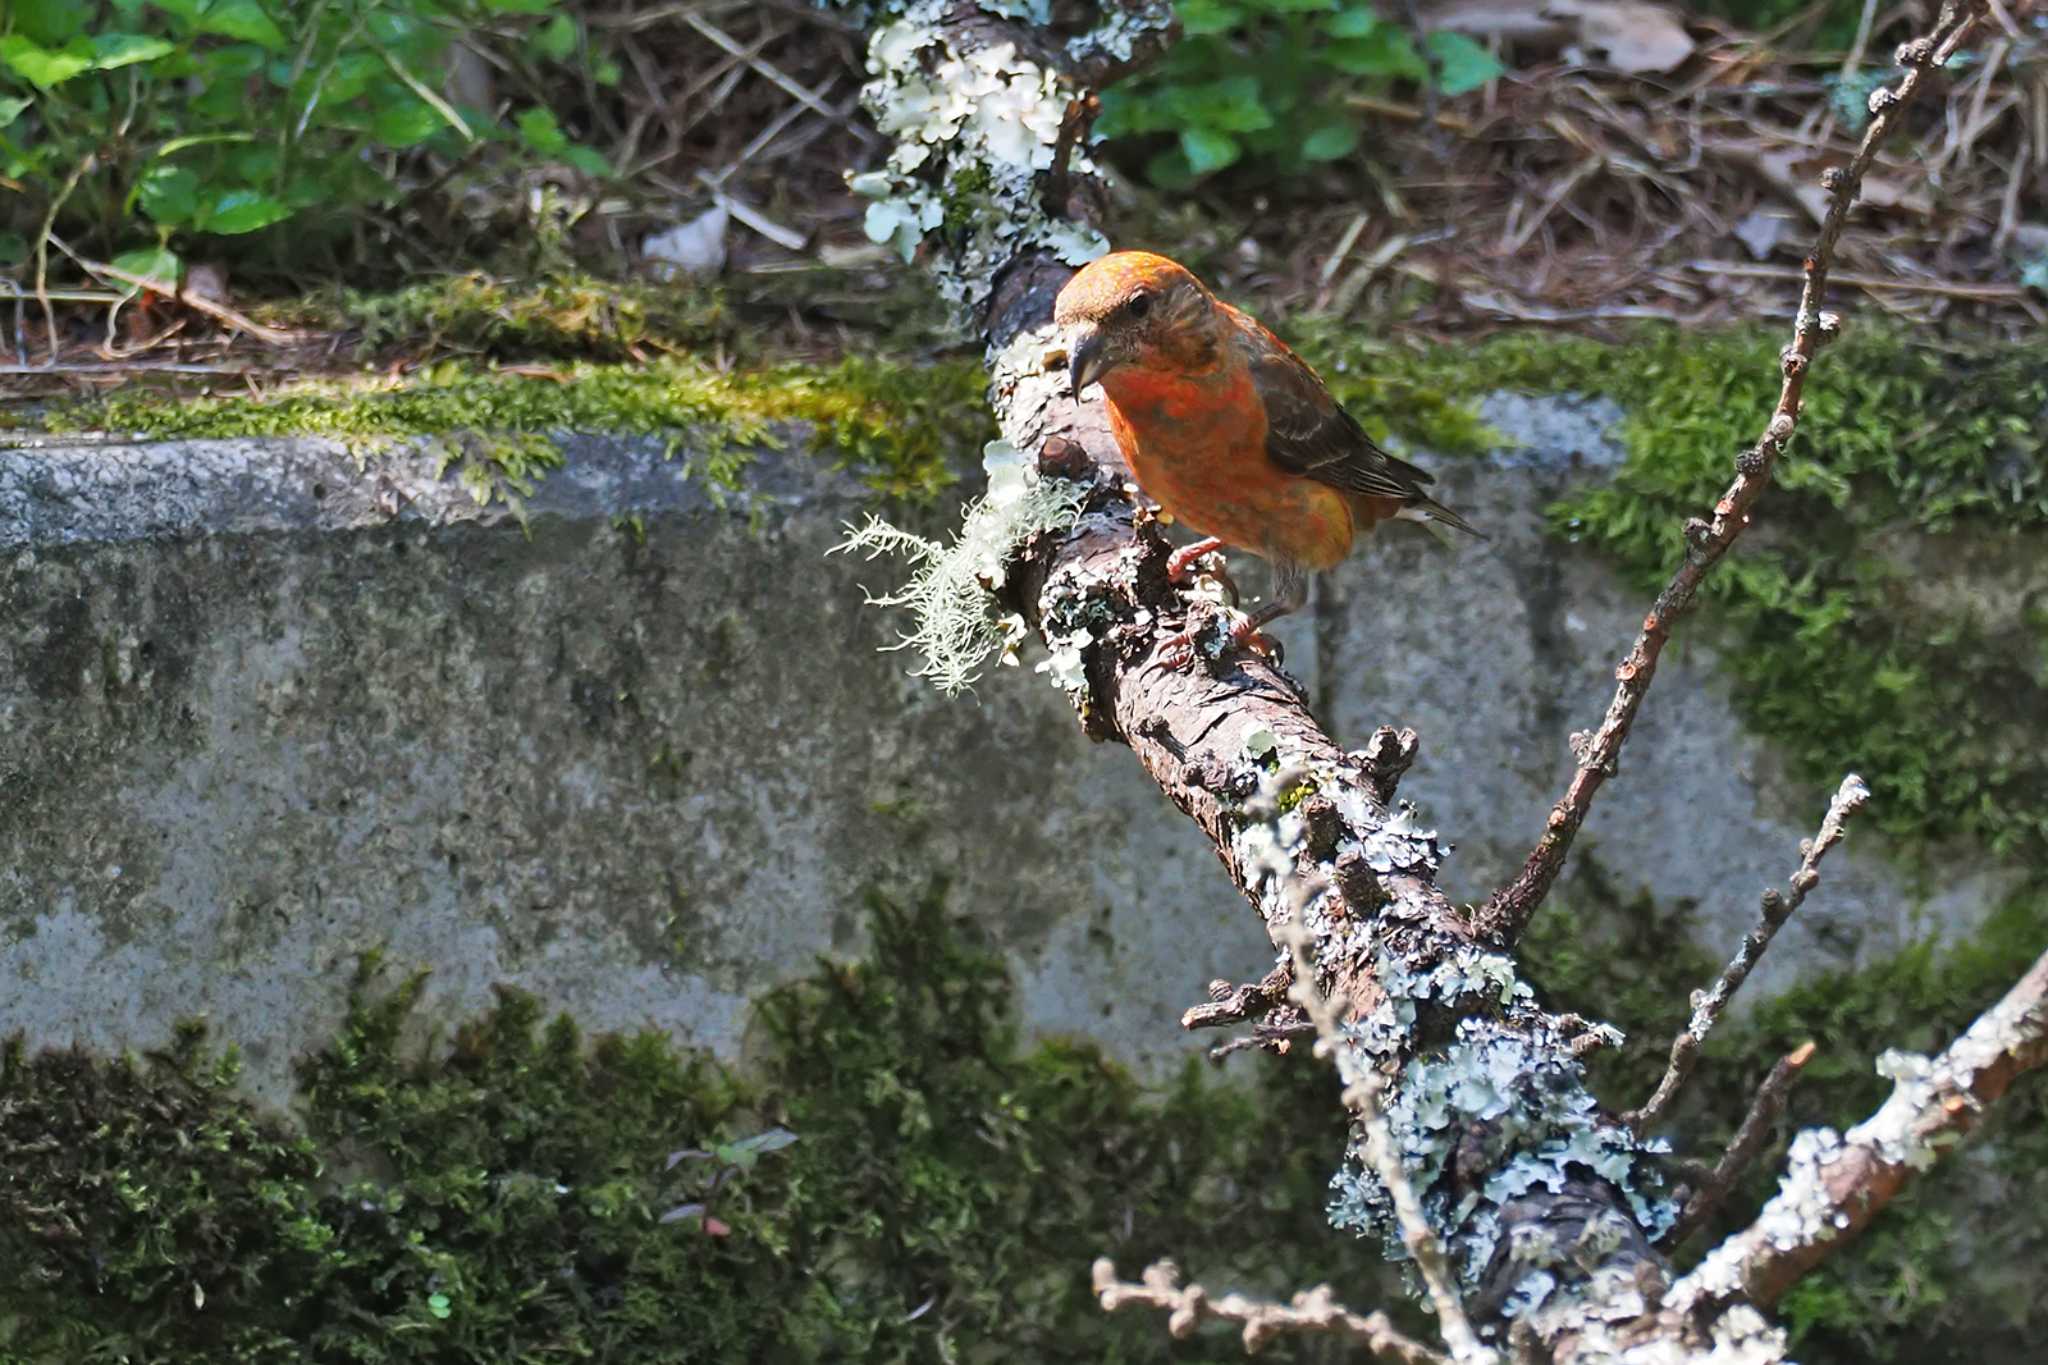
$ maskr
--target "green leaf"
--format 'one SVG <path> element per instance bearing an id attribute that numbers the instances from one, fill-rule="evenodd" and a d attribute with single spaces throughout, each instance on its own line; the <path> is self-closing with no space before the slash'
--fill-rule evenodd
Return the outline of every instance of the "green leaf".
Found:
<path id="1" fill-rule="evenodd" d="M 1382 25 L 1367 36 L 1330 43 L 1323 50 L 1323 58 L 1332 67 L 1347 74 L 1380 77 L 1406 77 L 1417 80 L 1426 78 L 1429 70 L 1405 32 L 1392 25 Z"/>
<path id="2" fill-rule="evenodd" d="M 483 0 L 483 7 L 490 12 L 500 14 L 516 14 L 537 15 L 547 13 L 557 0 Z"/>
<path id="3" fill-rule="evenodd" d="M 176 50 L 173 44 L 159 37 L 129 33 L 93 34 L 90 43 L 95 55 L 94 65 L 97 69 L 109 70 L 140 62 L 152 61 Z"/>
<path id="4" fill-rule="evenodd" d="M 1242 151 L 1241 144 L 1227 133 L 1214 129 L 1197 127 L 1183 130 L 1180 135 L 1180 146 L 1192 171 L 1197 175 L 1205 175 L 1229 166 L 1239 159 Z"/>
<path id="5" fill-rule="evenodd" d="M 13 21 L 11 28 L 44 46 L 62 46 L 85 32 L 92 7 L 77 0 L 13 0 L 12 4 L 0 8 Z"/>
<path id="6" fill-rule="evenodd" d="M 515 123 L 522 139 L 532 150 L 547 156 L 560 155 L 568 146 L 568 139 L 561 129 L 553 112 L 545 107 L 536 106 L 523 111 L 515 117 Z"/>
<path id="7" fill-rule="evenodd" d="M 127 252 L 115 257 L 110 263 L 117 270 L 151 281 L 161 293 L 174 294 L 182 278 L 183 268 L 180 258 L 166 248 L 160 246 Z"/>
<path id="8" fill-rule="evenodd" d="M 384 105 L 371 119 L 370 132 L 377 142 L 390 148 L 406 148 L 422 142 L 445 125 L 437 111 L 423 101 L 408 95 L 406 101 Z"/>
<path id="9" fill-rule="evenodd" d="M 1355 124 L 1337 123 L 1323 126 L 1310 133 L 1301 143 L 1300 155 L 1308 161 L 1325 161 L 1338 159 L 1348 155 L 1357 147 L 1361 133 Z"/>
<path id="10" fill-rule="evenodd" d="M 85 38 L 77 38 L 56 49 L 45 48 L 27 36 L 17 33 L 0 39 L 0 62 L 39 89 L 48 90 L 91 68 L 96 60 L 91 44 Z"/>
<path id="11" fill-rule="evenodd" d="M 611 164 L 603 154 L 587 146 L 571 145 L 562 154 L 562 159 L 575 168 L 594 178 L 605 178 L 612 174 Z"/>
<path id="12" fill-rule="evenodd" d="M 568 14 L 561 14 L 531 34 L 527 44 L 532 53 L 542 58 L 559 62 L 567 61 L 575 54 L 578 43 L 578 25 Z"/>
<path id="13" fill-rule="evenodd" d="M 189 223 L 198 213 L 199 178 L 192 171 L 159 162 L 143 173 L 137 185 L 137 199 L 144 212 L 160 226 L 175 227 Z"/>
<path id="14" fill-rule="evenodd" d="M 1495 56 L 1466 34 L 1438 30 L 1427 36 L 1426 45 L 1439 61 L 1438 88 L 1445 96 L 1455 96 L 1475 90 L 1504 74 L 1505 69 Z"/>
<path id="15" fill-rule="evenodd" d="M 0 230 L 0 267 L 13 267 L 25 261 L 29 253 L 29 246 L 25 236 L 15 231 Z"/>
<path id="16" fill-rule="evenodd" d="M 1353 5 L 1332 16 L 1323 27 L 1328 35 L 1335 38 L 1357 38 L 1368 37 L 1378 30 L 1384 21 L 1369 7 Z"/>
<path id="17" fill-rule="evenodd" d="M 1186 86 L 1177 91 L 1175 124 L 1201 126 L 1228 133 L 1257 131 L 1273 126 L 1274 119 L 1264 100 L 1257 78 L 1249 76 L 1235 76 L 1201 85 Z"/>
<path id="18" fill-rule="evenodd" d="M 29 98 L 19 96 L 0 97 L 0 130 L 9 126 L 33 103 Z"/>
<path id="19" fill-rule="evenodd" d="M 452 1312 L 451 1300 L 445 1293 L 435 1292 L 428 1297 L 427 1303 L 430 1313 L 438 1319 L 448 1319 Z"/>
<path id="20" fill-rule="evenodd" d="M 196 16 L 196 26 L 199 32 L 217 34 L 257 44 L 272 51 L 280 51 L 288 46 L 285 35 L 255 0 L 222 0 L 205 9 Z"/>
<path id="21" fill-rule="evenodd" d="M 290 216 L 293 210 L 280 200 L 255 190 L 237 189 L 214 192 L 201 206 L 197 225 L 201 230 L 222 235 L 238 235 L 269 226 Z"/>
<path id="22" fill-rule="evenodd" d="M 1241 25 L 1245 17 L 1242 7 L 1227 0 L 1182 0 L 1175 7 L 1184 35 L 1190 37 L 1230 32 Z"/>

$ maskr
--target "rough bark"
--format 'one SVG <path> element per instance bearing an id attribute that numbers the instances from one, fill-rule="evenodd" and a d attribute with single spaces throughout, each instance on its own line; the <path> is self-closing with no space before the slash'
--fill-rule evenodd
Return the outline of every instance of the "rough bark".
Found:
<path id="1" fill-rule="evenodd" d="M 991 268 L 988 232 L 914 228 L 894 238 L 927 258 L 989 344 L 992 401 L 1008 446 L 1032 456 L 1039 482 L 1060 481 L 1079 510 L 1029 537 L 998 575 L 1000 596 L 1069 666 L 1056 672 L 1091 738 L 1127 744 L 1159 787 L 1213 842 L 1225 872 L 1266 924 L 1286 972 L 1300 921 L 1318 987 L 1343 1005 L 1347 1072 L 1384 1077 L 1378 1107 L 1436 1234 L 1458 1269 L 1468 1315 L 1483 1332 L 1557 1361 L 1783 1360 L 1784 1336 L 1744 1299 L 1750 1282 L 1672 1295 L 1669 1268 L 1655 1246 L 1679 1212 L 1664 1192 L 1655 1148 L 1593 1100 L 1577 1059 L 1589 1036 L 1586 1021 L 1541 1010 L 1505 952 L 1547 886 L 1649 683 L 1656 651 L 1700 579 L 1738 533 L 1796 419 L 1799 383 L 1823 331 L 1816 306 L 1826 259 L 1810 270 L 1810 298 L 1785 366 L 1786 400 L 1705 529 L 1692 533 L 1687 561 L 1622 672 L 1616 708 L 1579 771 L 1586 791 L 1534 857 L 1524 885 L 1504 891 L 1481 931 L 1435 885 L 1440 847 L 1392 798 L 1403 761 L 1389 761 L 1385 730 L 1369 750 L 1349 754 L 1314 721 L 1296 684 L 1269 660 L 1251 652 L 1206 650 L 1184 671 L 1161 664 L 1163 642 L 1194 608 L 1166 583 L 1167 540 L 1129 490 L 1099 407 L 1070 398 L 1051 303 L 1071 269 L 1039 223 L 1009 235 L 1028 244 Z M 878 34 L 869 101 L 885 128 L 909 122 L 891 102 L 932 70 L 955 70 L 975 52 L 1027 52 L 1052 63 L 1090 39 L 1060 44 L 1035 33 L 1006 49 L 1013 26 L 967 6 L 912 2 L 905 23 Z M 1332 1221 L 1380 1233 L 1398 1255 L 1401 1233 L 1386 1191 L 1356 1149 L 1340 1180 Z M 992 173 L 968 151 L 974 184 L 1062 184 L 1061 210 L 1088 203 L 1085 168 L 1068 168 L 1076 101 L 1060 125 L 1058 165 L 1041 156 Z M 887 228 L 930 197 L 908 174 L 944 187 L 959 174 L 941 144 L 936 165 L 920 149 L 894 181 L 902 201 L 880 215 Z M 1158 4 L 1103 5 L 1094 32 L 1140 33 L 1127 61 L 1162 41 Z M 1281 998 L 1272 977 L 1205 1015 L 1240 1018 Z M 1010 201 L 1027 217 L 1042 208 L 1043 191 L 1016 189 Z M 2040 1060 L 2037 1051 L 2012 1047 L 1999 1075 Z M 1916 77 L 1940 57 L 1933 46 L 1906 55 Z M 1942 34 L 1950 51 L 1967 20 L 1951 7 Z"/>

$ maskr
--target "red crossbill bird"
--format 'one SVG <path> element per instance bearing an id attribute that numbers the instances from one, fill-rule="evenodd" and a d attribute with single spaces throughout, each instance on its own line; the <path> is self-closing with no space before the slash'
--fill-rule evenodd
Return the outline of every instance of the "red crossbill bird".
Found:
<path id="1" fill-rule="evenodd" d="M 1125 250 L 1093 260 L 1066 283 L 1055 303 L 1055 323 L 1067 331 L 1069 378 L 1074 395 L 1099 382 L 1116 442 L 1140 489 L 1204 539 L 1173 554 L 1168 577 L 1179 583 L 1193 560 L 1225 544 L 1257 554 L 1274 565 L 1274 598 L 1232 631 L 1237 643 L 1306 602 L 1309 575 L 1343 561 L 1357 536 L 1390 518 L 1439 523 L 1476 536 L 1480 533 L 1425 491 L 1432 475 L 1380 449 L 1304 361 L 1259 322 L 1217 298 L 1191 272 L 1169 258 Z"/>

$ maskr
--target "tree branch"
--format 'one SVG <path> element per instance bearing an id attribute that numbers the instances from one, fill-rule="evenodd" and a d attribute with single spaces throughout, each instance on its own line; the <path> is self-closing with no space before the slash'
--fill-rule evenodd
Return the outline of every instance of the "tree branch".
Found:
<path id="1" fill-rule="evenodd" d="M 2021 1074 L 2048 1064 L 2048 954 L 2042 955 L 2013 989 L 1936 1059 L 1890 1050 L 1879 1059 L 1878 1069 L 1894 1081 L 1894 1092 L 1877 1112 L 1844 1135 L 1827 1128 L 1805 1130 L 1794 1141 L 1779 1191 L 1748 1228 L 1722 1243 L 1673 1289 L 1668 1303 L 1682 1311 L 1741 1296 L 1759 1305 L 1773 1305 L 1795 1282 L 1863 1230 L 1917 1171 L 1926 1169 L 1978 1124 L 1990 1104 L 2000 1098 Z"/>
<path id="2" fill-rule="evenodd" d="M 1232 652 L 1183 670 L 1162 663 L 1164 643 L 1192 608 L 1167 582 L 1168 546 L 1155 521 L 1135 507 L 1100 405 L 1073 402 L 1051 304 L 1090 234 L 1048 216 L 1044 200 L 1075 81 L 1129 59 L 1162 31 L 1164 2 L 1125 0 L 1099 6 L 1097 27 L 1061 37 L 946 0 L 898 0 L 903 17 L 872 34 L 867 102 L 886 131 L 902 135 L 887 168 L 861 190 L 877 197 L 867 229 L 927 263 L 989 344 L 990 397 L 1003 437 L 989 447 L 990 488 L 953 549 L 922 543 L 926 567 L 943 566 L 949 604 L 983 584 L 1050 648 L 1047 665 L 1092 738 L 1126 743 L 1164 794 L 1197 824 L 1294 969 L 1294 984 L 1333 1004 L 1349 1091 L 1370 1076 L 1379 1125 L 1361 1124 L 1334 1185 L 1333 1222 L 1378 1235 L 1398 1255 L 1417 1222 L 1440 1255 L 1442 1287 L 1480 1337 L 1506 1335 L 1558 1365 L 1652 1351 L 1660 1364 L 1710 1356 L 1764 1363 L 1784 1358 L 1784 1336 L 1746 1305 L 1702 1299 L 1693 1313 L 1660 1315 L 1669 1269 L 1652 1244 L 1679 1216 L 1650 1147 L 1594 1101 L 1577 1058 L 1604 1037 L 1580 1018 L 1545 1012 L 1504 951 L 1555 873 L 1569 839 L 1531 856 L 1542 886 L 1490 908 L 1483 938 L 1435 884 L 1442 848 L 1392 793 L 1414 749 L 1399 732 L 1347 754 L 1310 717 L 1300 688 L 1262 656 Z M 1644 659 L 1624 665 L 1621 719 L 1584 754 L 1596 788 L 1633 715 L 1668 624 L 1739 530 L 1795 423 L 1800 379 L 1824 329 L 1815 311 L 1842 213 L 1869 158 L 1869 143 L 1849 172 L 1829 182 L 1837 205 L 1812 264 L 1777 415 L 1715 515 L 1692 534 L 1688 564 L 1660 604 Z M 1148 1286 L 1119 1286 L 1105 1269 L 1112 1298 L 1169 1306 L 1187 1329 L 1211 1307 L 1168 1275 Z M 1961 36 L 1954 6 L 1944 12 L 1941 41 L 1916 47 L 1904 97 Z M 1085 149 L 1072 146 L 1069 205 L 1088 203 Z M 932 100 L 933 82 L 958 77 L 963 98 Z M 1558 818 L 1576 831 L 1591 788 Z M 1356 1319 L 1322 1296 L 1312 1316 Z"/>
<path id="3" fill-rule="evenodd" d="M 1092 1284 L 1105 1311 L 1113 1311 L 1135 1305 L 1169 1312 L 1169 1333 L 1176 1339 L 1186 1339 L 1205 1318 L 1241 1323 L 1246 1351 L 1253 1354 L 1284 1333 L 1324 1333 L 1345 1336 L 1377 1356 L 1411 1365 L 1450 1365 L 1450 1359 L 1397 1331 L 1383 1312 L 1361 1315 L 1338 1304 L 1327 1284 L 1295 1295 L 1290 1305 L 1259 1301 L 1235 1293 L 1213 1300 L 1199 1284 L 1179 1285 L 1179 1269 L 1170 1261 L 1159 1261 L 1143 1270 L 1140 1284 L 1118 1281 L 1114 1263 L 1103 1257 L 1092 1264 Z"/>
<path id="4" fill-rule="evenodd" d="M 1792 1085 L 1816 1051 L 1816 1043 L 1808 1040 L 1776 1063 L 1761 1087 L 1752 1105 L 1723 1156 L 1688 1200 L 1678 1220 L 1660 1245 L 1675 1248 L 1707 1223 L 1769 1140 L 1772 1129 L 1785 1108 Z"/>
<path id="5" fill-rule="evenodd" d="M 1847 821 L 1869 800 L 1869 792 L 1861 778 L 1853 774 L 1845 777 L 1831 802 L 1815 839 L 1802 841 L 1800 864 L 1789 879 L 1785 895 L 1768 888 L 1761 897 L 1761 915 L 1711 989 L 1694 997 L 1692 1018 L 1672 1043 L 1668 1067 L 1650 1099 L 1639 1109 L 1624 1115 L 1624 1121 L 1639 1134 L 1645 1133 L 1663 1117 L 1696 1064 L 1700 1047 L 1777 933 L 1819 881 L 1819 864 L 1844 835 Z"/>
<path id="6" fill-rule="evenodd" d="M 1602 784 L 1615 772 L 1619 754 L 1649 688 L 1672 627 L 1691 606 L 1702 582 L 1749 524 L 1751 511 L 1768 486 L 1775 466 L 1797 429 L 1806 374 L 1819 349 L 1839 331 L 1839 319 L 1820 310 L 1836 245 L 1866 173 L 1901 112 L 1923 88 L 1931 72 L 1953 55 L 1983 10 L 1982 0 L 1949 0 L 1930 34 L 1900 46 L 1894 60 L 1908 72 L 1896 91 L 1880 87 L 1870 98 L 1871 122 L 1851 163 L 1823 173 L 1829 203 L 1815 243 L 1802 265 L 1805 277 L 1791 344 L 1780 355 L 1781 391 L 1774 411 L 1756 444 L 1738 459 L 1736 477 L 1713 507 L 1711 517 L 1690 519 L 1684 528 L 1685 554 L 1677 570 L 1655 600 L 1630 651 L 1616 667 L 1617 689 L 1598 730 L 1571 737 L 1578 765 L 1564 797 L 1551 809 L 1546 829 L 1516 877 L 1491 897 L 1476 920 L 1480 932 L 1497 943 L 1515 942 L 1553 884 Z"/>

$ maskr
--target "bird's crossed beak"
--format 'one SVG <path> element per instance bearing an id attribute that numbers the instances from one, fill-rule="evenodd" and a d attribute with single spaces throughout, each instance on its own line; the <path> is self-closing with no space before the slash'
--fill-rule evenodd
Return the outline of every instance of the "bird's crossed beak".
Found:
<path id="1" fill-rule="evenodd" d="M 1115 360 L 1106 348 L 1105 340 L 1099 329 L 1091 326 L 1077 332 L 1073 337 L 1068 360 L 1071 396 L 1077 399 L 1085 388 L 1097 382 L 1114 366 Z"/>

